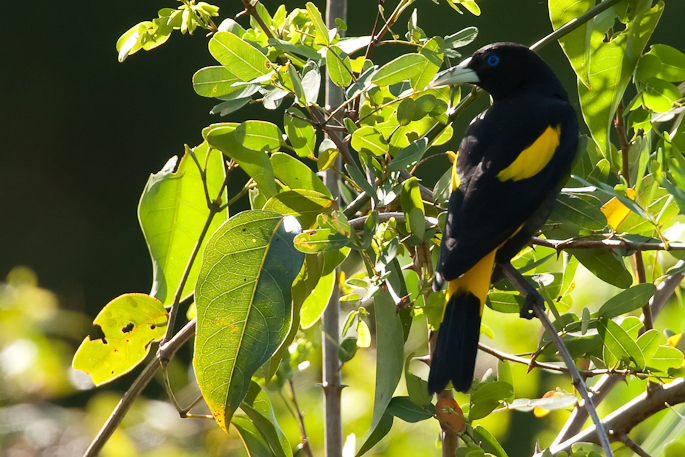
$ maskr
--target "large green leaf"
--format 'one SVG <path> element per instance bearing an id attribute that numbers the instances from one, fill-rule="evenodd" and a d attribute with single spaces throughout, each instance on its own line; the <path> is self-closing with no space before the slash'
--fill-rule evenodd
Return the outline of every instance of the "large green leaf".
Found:
<path id="1" fill-rule="evenodd" d="M 581 83 L 578 87 L 583 116 L 591 132 L 593 138 L 605 157 L 609 158 L 611 153 L 609 133 L 615 112 L 621 100 L 643 50 L 659 20 L 664 6 L 662 1 L 652 8 L 637 14 L 634 20 L 629 23 L 625 31 L 617 34 L 609 42 L 603 41 L 603 33 L 594 32 L 589 68 L 589 83 L 588 87 Z M 614 166 L 615 161 L 610 160 Z"/>
<path id="2" fill-rule="evenodd" d="M 387 408 L 387 411 L 394 416 L 399 418 L 406 422 L 413 423 L 425 420 L 433 417 L 436 413 L 435 406 L 430 403 L 427 404 L 425 408 L 417 405 L 411 401 L 408 396 L 399 396 L 393 397 Z"/>
<path id="3" fill-rule="evenodd" d="M 355 457 L 360 457 L 368 451 L 384 437 L 390 432 L 394 421 L 394 416 L 388 412 L 385 411 L 377 425 L 363 444 Z"/>
<path id="4" fill-rule="evenodd" d="M 423 73 L 426 67 L 427 57 L 421 54 L 405 54 L 382 66 L 375 74 L 371 81 L 378 86 L 386 86 L 401 82 L 414 77 Z"/>
<path id="5" fill-rule="evenodd" d="M 252 380 L 245 399 L 241 404 L 241 408 L 257 428 L 275 456 L 280 457 L 292 457 L 293 453 L 290 445 L 285 435 L 282 431 L 276 418 L 271 402 L 261 386 Z"/>
<path id="6" fill-rule="evenodd" d="M 628 362 L 632 361 L 638 368 L 643 369 L 645 365 L 645 359 L 639 346 L 624 329 L 612 320 L 601 320 L 598 324 L 598 331 L 608 349 L 616 359 L 623 360 Z"/>
<path id="7" fill-rule="evenodd" d="M 274 211 L 284 215 L 294 215 L 303 228 L 309 228 L 313 226 L 318 215 L 325 211 L 330 211 L 334 201 L 322 194 L 311 190 L 298 189 L 279 193 L 267 201 L 262 209 Z"/>
<path id="8" fill-rule="evenodd" d="M 304 120 L 306 116 L 298 107 L 291 107 L 286 112 L 284 116 L 284 127 L 291 145 L 295 150 L 298 156 L 303 157 L 314 157 L 315 146 L 316 142 L 316 133 L 311 123 Z"/>
<path id="9" fill-rule="evenodd" d="M 376 345 L 377 349 L 376 366 L 376 376 L 373 415 L 369 433 L 369 439 L 381 422 L 403 372 L 403 350 L 404 342 L 402 325 L 393 300 L 387 291 L 381 290 L 374 298 L 374 307 L 376 322 Z"/>
<path id="10" fill-rule="evenodd" d="M 138 208 L 138 217 L 153 263 L 153 285 L 150 294 L 166 305 L 172 304 L 175 294 L 192 252 L 209 214 L 202 180 L 199 169 L 187 152 L 181 160 L 175 172 L 177 157 L 172 158 L 160 172 L 150 176 L 142 195 Z M 218 150 L 211 150 L 206 142 L 194 149 L 194 153 L 199 163 L 205 166 L 207 185 L 211 198 L 217 198 L 224 180 L 223 156 Z M 199 269 L 199 259 L 209 236 L 224 222 L 228 219 L 228 208 L 214 216 L 198 254 L 197 260 L 192 267 L 181 295 L 182 299 L 192 294 Z M 224 191 L 221 200 L 226 201 Z"/>
<path id="11" fill-rule="evenodd" d="M 212 38 L 209 43 L 209 50 L 214 58 L 238 78 L 242 81 L 247 82 L 264 75 L 270 71 L 269 65 L 269 61 L 264 54 L 237 36 L 230 32 L 217 32 Z"/>
<path id="12" fill-rule="evenodd" d="M 656 291 L 656 287 L 650 283 L 645 283 L 636 285 L 618 294 L 610 299 L 602 305 L 598 312 L 598 317 L 601 318 L 609 319 L 634 310 L 644 306 Z"/>
<path id="13" fill-rule="evenodd" d="M 480 385 L 476 391 L 472 394 L 470 399 L 471 403 L 469 414 L 469 420 L 477 420 L 487 416 L 496 408 L 500 405 L 501 401 L 509 399 L 513 394 L 513 386 L 506 382 L 496 381 Z"/>
<path id="14" fill-rule="evenodd" d="M 266 198 L 270 198 L 278 192 L 274 179 L 273 170 L 267 154 L 263 152 L 266 147 L 274 144 L 273 137 L 268 137 L 261 142 L 251 134 L 251 129 L 239 129 L 242 124 L 230 123 L 212 124 L 203 130 L 202 134 L 210 145 L 220 150 L 226 155 L 235 161 L 255 181 Z M 251 149 L 243 145 L 245 144 L 257 147 L 261 145 L 260 149 Z"/>
<path id="15" fill-rule="evenodd" d="M 290 328 L 291 318 L 291 286 L 303 263 L 304 255 L 293 248 L 293 239 L 302 230 L 295 218 L 268 211 L 254 210 L 240 213 L 229 220 L 212 236 L 207 245 L 195 291 L 197 307 L 197 333 L 195 343 L 194 367 L 201 391 L 217 422 L 222 429 L 227 430 L 227 423 L 245 396 L 252 375 L 270 358 L 283 342 Z"/>
<path id="16" fill-rule="evenodd" d="M 626 289 L 632 285 L 633 279 L 631 275 L 626 268 L 622 258 L 617 253 L 599 250 L 585 249 L 575 249 L 568 252 L 573 255 L 591 272 L 600 279 L 619 288 Z"/>
<path id="17" fill-rule="evenodd" d="M 271 158 L 271 164 L 275 176 L 287 186 L 292 189 L 306 189 L 318 192 L 331 199 L 330 192 L 319 177 L 302 162 L 293 157 L 283 153 L 274 153 Z"/>
<path id="18" fill-rule="evenodd" d="M 144 294 L 125 294 L 109 302 L 100 312 L 93 322 L 103 333 L 92 340 L 93 335 L 88 336 L 79 347 L 73 359 L 73 368 L 83 371 L 90 375 L 95 385 L 101 385 L 129 372 L 143 360 L 149 352 L 151 342 L 160 340 L 166 331 L 167 321 L 167 311 L 159 300 Z"/>
<path id="19" fill-rule="evenodd" d="M 351 63 L 349 56 L 343 54 L 341 50 L 335 46 L 328 47 L 326 57 L 327 71 L 332 82 L 339 87 L 346 87 L 352 82 Z"/>
<path id="20" fill-rule="evenodd" d="M 246 449 L 247 455 L 250 457 L 269 457 L 273 456 L 271 449 L 265 438 L 256 426 L 246 414 L 235 414 L 232 419 L 231 423 L 235 428 Z"/>
<path id="21" fill-rule="evenodd" d="M 226 68 L 222 66 L 212 66 L 198 70 L 193 76 L 193 87 L 196 93 L 204 97 L 219 97 L 237 90 L 232 84 L 241 80 Z"/>
<path id="22" fill-rule="evenodd" d="M 578 77 L 585 86 L 590 86 L 589 74 L 591 43 L 591 38 L 593 29 L 591 21 L 580 26 L 575 30 L 560 38 L 559 42 Z M 549 0 L 549 12 L 551 21 L 554 29 L 557 29 L 586 12 L 595 5 L 596 0 Z"/>

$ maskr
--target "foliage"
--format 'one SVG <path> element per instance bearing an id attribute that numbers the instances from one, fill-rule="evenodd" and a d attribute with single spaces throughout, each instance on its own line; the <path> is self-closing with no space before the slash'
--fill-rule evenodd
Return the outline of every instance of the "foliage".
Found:
<path id="1" fill-rule="evenodd" d="M 411 353 L 428 354 L 427 330 L 438 328 L 445 295 L 430 288 L 444 214 L 449 171 L 430 190 L 414 176 L 420 166 L 440 155 L 455 156 L 445 145 L 453 136 L 451 123 L 478 95 L 427 86 L 442 67 L 453 63 L 478 36 L 474 26 L 445 37 L 427 35 L 413 10 L 405 36 L 385 36 L 412 2 L 401 0 L 386 18 L 387 26 L 369 36 L 343 37 L 347 24 L 338 18 L 335 29 L 328 27 L 313 2 L 287 12 L 285 5 L 271 10 L 261 3 L 245 3 L 250 23 L 226 19 L 217 27 L 218 6 L 184 0 L 180 9 L 162 8 L 157 19 L 133 26 L 116 43 L 120 59 L 162 45 L 174 30 L 191 33 L 198 27 L 210 31 L 209 50 L 218 64 L 201 69 L 192 78 L 196 94 L 218 100 L 211 112 L 225 117 L 252 103 L 284 113 L 282 126 L 260 119 L 212 124 L 202 131 L 204 142 L 151 177 L 140 200 L 139 218 L 153 261 L 154 282 L 149 295 L 123 295 L 106 306 L 96 320 L 105 337 L 86 337 L 72 365 L 89 373 L 98 385 L 113 380 L 141 362 L 153 342 L 161 340 L 160 353 L 177 332 L 174 322 L 183 299 L 194 297 L 197 312 L 184 328 L 196 327 L 194 366 L 201 393 L 220 428 L 234 427 L 251 455 L 292 455 L 292 449 L 277 420 L 268 395 L 293 389 L 292 380 L 311 358 L 317 340 L 308 329 L 316 325 L 334 290 L 337 268 L 342 265 L 341 300 L 348 313 L 339 339 L 340 366 L 356 364 L 376 348 L 372 421 L 357 455 L 370 451 L 395 427 L 394 418 L 410 423 L 433 421 L 458 433 L 463 442 L 456 455 L 508 455 L 496 437 L 493 419 L 506 410 L 535 411 L 538 417 L 577 405 L 576 394 L 559 390 L 530 400 L 518 392 L 527 381 L 510 364 L 546 362 L 551 370 L 558 357 L 548 334 L 528 344 L 529 359 L 501 353 L 496 374 L 489 370 L 473 384 L 469 397 L 431 399 Z M 522 251 L 512 263 L 544 297 L 566 346 L 587 377 L 620 374 L 632 384 L 645 380 L 666 384 L 682 376 L 683 348 L 652 326 L 646 306 L 655 295 L 657 285 L 683 271 L 682 263 L 659 251 L 602 245 L 608 239 L 661 247 L 682 259 L 677 239 L 685 205 L 685 166 L 680 83 L 685 80 L 685 54 L 662 44 L 647 46 L 665 8 L 664 1 L 623 0 L 559 39 L 578 80 L 580 107 L 590 135 L 581 142 L 580 156 L 541 237 L 568 241 L 557 250 L 542 245 Z M 585 270 L 616 289 L 614 296 L 574 305 L 574 290 Z M 549 0 L 551 23 L 556 28 L 595 8 L 595 0 Z M 518 313 L 522 300 L 505 279 L 493 285 L 486 305 L 497 313 Z M 374 60 L 373 48 L 389 41 L 403 45 L 406 53 L 388 62 Z M 324 76 L 344 91 L 344 104 L 324 107 L 322 90 Z M 340 188 L 331 193 L 319 177 L 326 171 L 340 175 Z M 248 176 L 240 193 L 228 195 L 225 184 L 239 179 L 238 167 Z M 576 442 L 568 455 L 589 456 L 602 451 Z M 247 193 L 251 210 L 228 216 L 234 203 Z M 481 13 L 475 2 L 446 0 L 451 7 Z M 482 327 L 483 333 L 500 341 L 503 329 Z M 293 390 L 289 406 L 299 413 Z M 575 241 L 596 242 L 591 250 Z M 642 321 L 634 314 L 645 311 Z"/>

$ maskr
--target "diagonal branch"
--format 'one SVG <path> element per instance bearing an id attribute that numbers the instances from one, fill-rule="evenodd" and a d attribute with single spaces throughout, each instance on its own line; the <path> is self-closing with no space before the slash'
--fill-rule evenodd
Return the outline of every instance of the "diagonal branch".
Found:
<path id="1" fill-rule="evenodd" d="M 525 304 L 538 318 L 547 332 L 554 342 L 568 369 L 572 379 L 573 384 L 586 404 L 588 412 L 594 423 L 598 431 L 597 436 L 605 452 L 606 457 L 613 457 L 613 453 L 606 432 L 590 399 L 586 385 L 579 373 L 568 350 L 551 322 L 547 316 L 544 309 L 544 299 L 540 295 L 510 263 L 505 265 L 499 265 L 504 275 L 525 298 Z"/>

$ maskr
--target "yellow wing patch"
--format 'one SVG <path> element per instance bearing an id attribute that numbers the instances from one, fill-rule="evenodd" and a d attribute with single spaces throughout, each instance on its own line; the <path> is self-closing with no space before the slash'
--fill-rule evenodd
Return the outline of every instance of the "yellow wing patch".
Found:
<path id="1" fill-rule="evenodd" d="M 458 151 L 454 156 L 453 161 L 452 172 L 450 184 L 450 192 L 452 192 L 457 189 L 460 185 L 461 183 L 457 173 L 457 165 Z"/>
<path id="2" fill-rule="evenodd" d="M 509 180 L 518 181 L 532 177 L 541 171 L 549 162 L 553 156 L 560 142 L 561 128 L 560 126 L 555 127 L 549 126 L 535 142 L 520 153 L 513 163 L 498 173 L 497 178 L 503 182 Z"/>

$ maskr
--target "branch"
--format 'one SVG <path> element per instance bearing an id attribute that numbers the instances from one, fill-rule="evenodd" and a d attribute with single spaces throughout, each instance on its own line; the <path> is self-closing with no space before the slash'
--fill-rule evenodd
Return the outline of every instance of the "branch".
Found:
<path id="1" fill-rule="evenodd" d="M 550 320 L 547 316 L 544 309 L 544 299 L 540 295 L 510 263 L 505 265 L 499 265 L 505 275 L 514 286 L 525 298 L 525 306 L 535 314 L 541 322 L 547 332 L 554 342 L 568 369 L 572 379 L 573 384 L 587 405 L 588 412 L 598 430 L 598 438 L 604 450 L 607 457 L 613 457 L 613 453 L 606 433 L 591 401 L 583 378 L 580 376 L 571 356 Z M 521 315 L 525 315 L 523 309 Z"/>
<path id="2" fill-rule="evenodd" d="M 638 242 L 634 242 L 626 239 L 613 239 L 591 240 L 578 239 L 558 240 L 553 240 L 536 237 L 531 237 L 530 245 L 537 245 L 551 248 L 560 251 L 572 249 L 594 249 L 613 250 L 620 249 L 628 251 L 676 251 L 685 250 L 685 243 Z"/>
<path id="3" fill-rule="evenodd" d="M 652 384 L 648 385 L 647 391 L 607 416 L 601 423 L 603 427 L 610 431 L 611 441 L 620 441 L 622 436 L 626 435 L 636 426 L 654 414 L 673 405 L 685 402 L 685 378 L 679 378 L 667 385 Z M 598 434 L 594 425 L 583 432 L 556 446 L 549 448 L 553 455 L 564 450 L 569 450 L 574 443 L 581 442 L 598 443 Z"/>
<path id="4" fill-rule="evenodd" d="M 680 272 L 666 278 L 662 283 L 657 286 L 657 290 L 654 296 L 650 299 L 649 304 L 651 314 L 655 319 L 660 313 L 668 300 L 672 295 L 683 279 L 685 272 Z M 588 417 L 588 414 L 583 404 L 579 404 L 573 411 L 566 423 L 552 444 L 553 447 L 579 433 Z M 592 397 L 594 405 L 599 404 L 618 383 L 623 380 L 623 376 L 619 375 L 604 375 L 594 386 L 595 393 Z M 685 261 L 681 260 L 676 265 L 676 269 L 685 265 Z"/>
<path id="5" fill-rule="evenodd" d="M 550 363 L 540 362 L 536 360 L 509 354 L 479 343 L 478 348 L 484 352 L 489 354 L 501 360 L 505 360 L 510 361 L 528 366 L 530 370 L 537 367 L 543 369 L 563 373 L 570 373 L 568 367 L 555 365 Z M 578 370 L 579 374 L 585 378 L 607 374 L 616 374 L 624 376 L 624 375 L 631 374 L 629 370 L 595 369 L 597 370 Z M 636 376 L 641 375 L 638 372 Z"/>
<path id="6" fill-rule="evenodd" d="M 406 222 L 406 218 L 404 212 L 386 212 L 382 213 L 378 213 L 378 222 L 380 223 L 389 221 L 391 218 L 395 218 L 398 221 L 402 222 Z M 356 218 L 349 221 L 351 227 L 356 230 L 360 230 L 364 228 L 364 225 L 369 216 L 362 216 L 357 218 Z M 433 228 L 438 226 L 438 219 L 431 217 L 425 217 L 426 224 L 427 228 Z"/>

